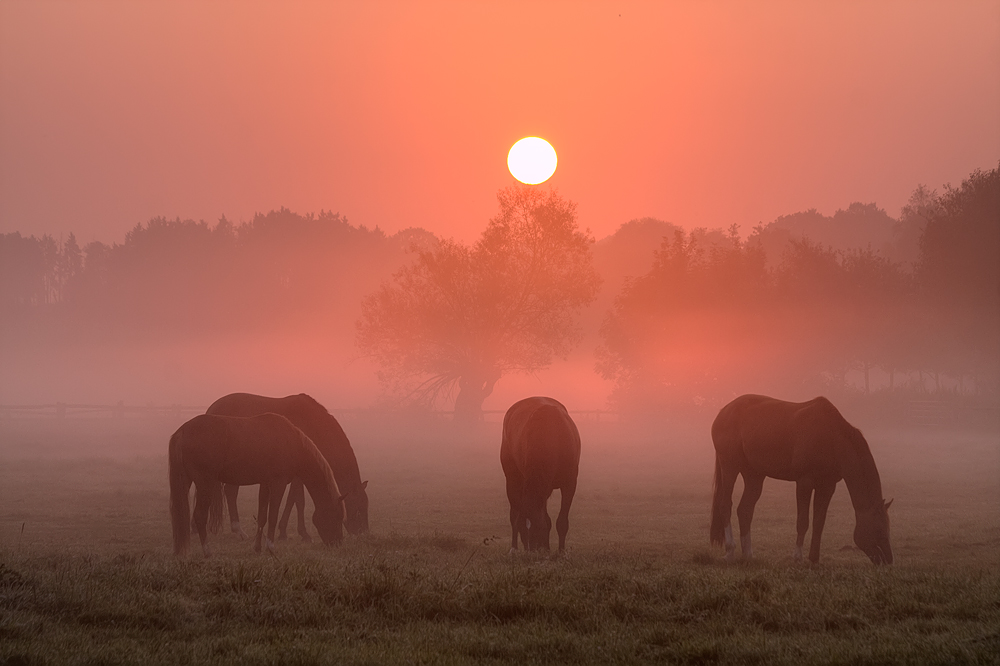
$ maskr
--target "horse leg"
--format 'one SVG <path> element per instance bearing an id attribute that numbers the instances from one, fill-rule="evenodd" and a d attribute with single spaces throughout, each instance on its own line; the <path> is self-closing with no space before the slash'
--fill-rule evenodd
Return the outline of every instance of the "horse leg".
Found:
<path id="1" fill-rule="evenodd" d="M 806 533 L 809 526 L 809 507 L 814 487 L 811 480 L 804 479 L 800 479 L 796 484 L 797 518 L 797 535 L 796 546 L 794 554 L 794 559 L 800 562 L 803 558 L 803 547 Z"/>
<path id="2" fill-rule="evenodd" d="M 552 525 L 552 521 L 547 510 L 547 499 L 543 504 L 542 513 L 545 519 L 544 538 L 544 551 L 550 551 L 550 537 Z"/>
<path id="3" fill-rule="evenodd" d="M 287 525 L 290 519 L 290 516 L 296 502 L 296 480 L 293 480 L 291 486 L 285 506 L 278 524 L 278 539 L 283 541 L 287 539 Z M 300 531 L 302 528 L 302 521 L 300 518 Z"/>
<path id="4" fill-rule="evenodd" d="M 269 495 L 269 488 L 267 483 L 261 483 L 259 487 L 258 502 L 257 528 L 254 546 L 254 551 L 259 553 L 261 550 L 261 542 L 263 537 L 264 529 L 268 519 Z"/>
<path id="5" fill-rule="evenodd" d="M 268 550 L 272 553 L 275 551 L 274 540 L 278 519 L 280 505 L 285 493 L 286 484 L 280 483 L 270 483 L 268 520 L 267 524 L 268 528 L 268 534 L 266 543 Z"/>
<path id="6" fill-rule="evenodd" d="M 202 483 L 200 486 L 196 483 L 195 494 L 195 506 L 193 512 L 193 520 L 194 526 L 198 533 L 205 557 L 209 557 L 211 553 L 207 541 L 207 524 L 210 504 L 212 499 L 209 490 L 210 483 Z"/>
<path id="7" fill-rule="evenodd" d="M 752 558 L 751 535 L 750 530 L 755 506 L 761 494 L 764 480 L 764 475 L 751 475 L 743 472 L 744 490 L 737 511 L 740 529 L 742 557 L 748 560 Z"/>
<path id="8" fill-rule="evenodd" d="M 305 513 L 305 494 L 303 482 L 297 478 L 292 480 L 289 490 L 288 499 L 286 503 L 285 516 L 283 516 L 284 525 L 282 528 L 283 534 L 285 529 L 293 506 L 297 509 L 297 530 L 299 535 L 303 542 L 311 542 L 312 540 L 306 528 Z"/>
<path id="9" fill-rule="evenodd" d="M 306 528 L 305 511 L 305 495 L 304 486 L 299 479 L 297 483 L 298 489 L 298 496 L 296 504 L 297 508 L 297 530 L 303 542 L 310 543 L 312 540 Z"/>
<path id="10" fill-rule="evenodd" d="M 228 509 L 231 522 L 231 529 L 232 533 L 237 534 L 241 540 L 249 538 L 246 532 L 241 528 L 238 509 L 237 498 L 239 489 L 239 485 L 229 484 L 224 484 L 224 491 L 225 498 Z"/>
<path id="11" fill-rule="evenodd" d="M 511 535 L 512 533 L 510 552 L 514 553 L 517 549 L 519 530 L 518 523 L 521 518 L 519 508 L 512 502 L 510 506 L 509 518 L 511 526 Z"/>
<path id="12" fill-rule="evenodd" d="M 724 544 L 726 552 L 726 560 L 731 561 L 735 559 L 735 542 L 733 538 L 731 525 L 732 497 L 738 473 L 734 470 L 723 469 L 719 483 L 715 490 L 715 496 L 713 500 L 713 522 L 717 521 L 724 526 L 723 531 Z"/>
<path id="13" fill-rule="evenodd" d="M 558 549 L 559 553 L 563 553 L 565 549 L 565 541 L 569 526 L 568 514 L 575 494 L 576 486 L 575 482 L 571 485 L 564 486 L 561 490 L 561 501 L 560 510 L 556 522 L 556 526 L 559 544 Z"/>
<path id="14" fill-rule="evenodd" d="M 815 494 L 814 505 L 813 528 L 809 557 L 810 562 L 815 563 L 819 562 L 820 543 L 823 530 L 829 505 L 836 488 L 836 483 L 817 484 Z"/>
<path id="15" fill-rule="evenodd" d="M 512 475 L 507 477 L 506 482 L 506 490 L 510 506 L 510 512 L 509 516 L 511 527 L 511 552 L 517 551 L 519 533 L 521 534 L 523 543 L 526 550 L 528 549 L 528 545 L 527 536 L 524 529 L 524 518 L 522 508 L 523 480 L 519 479 L 511 479 Z"/>

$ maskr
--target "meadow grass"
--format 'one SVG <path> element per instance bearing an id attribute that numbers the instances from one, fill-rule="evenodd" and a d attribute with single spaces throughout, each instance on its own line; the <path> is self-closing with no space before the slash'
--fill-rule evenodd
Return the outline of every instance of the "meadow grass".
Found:
<path id="1" fill-rule="evenodd" d="M 853 521 L 843 487 L 835 498 L 819 566 L 796 563 L 790 557 L 794 528 L 794 493 L 788 483 L 767 485 L 755 518 L 755 561 L 730 565 L 706 543 L 711 456 L 690 441 L 700 428 L 670 436 L 612 426 L 584 429 L 584 459 L 578 503 L 574 503 L 566 557 L 510 552 L 502 476 L 496 456 L 498 434 L 490 424 L 480 432 L 408 431 L 407 446 L 389 429 L 355 427 L 352 437 L 372 496 L 372 533 L 332 548 L 293 541 L 279 543 L 276 555 L 258 555 L 232 534 L 211 535 L 214 557 L 174 558 L 170 553 L 163 432 L 148 424 L 0 424 L 0 664 L 124 663 L 369 664 L 663 664 L 977 664 L 1000 663 L 1000 576 L 994 433 L 887 434 L 875 452 L 886 486 L 895 494 L 893 534 L 896 565 L 876 568 L 849 544 Z M 255 492 L 240 495 L 248 530 L 252 532 Z M 49 448 L 29 445 L 38 436 Z"/>

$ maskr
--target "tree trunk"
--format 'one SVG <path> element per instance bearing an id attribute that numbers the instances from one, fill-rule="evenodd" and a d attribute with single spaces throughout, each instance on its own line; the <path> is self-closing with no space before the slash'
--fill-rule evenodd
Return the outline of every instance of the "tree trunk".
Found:
<path id="1" fill-rule="evenodd" d="M 500 376 L 499 372 L 493 371 L 488 374 L 477 372 L 462 376 L 459 381 L 459 393 L 456 399 L 454 410 L 454 417 L 455 421 L 470 422 L 479 421 L 483 419 L 482 405 L 485 400 L 492 392 L 495 384 Z"/>

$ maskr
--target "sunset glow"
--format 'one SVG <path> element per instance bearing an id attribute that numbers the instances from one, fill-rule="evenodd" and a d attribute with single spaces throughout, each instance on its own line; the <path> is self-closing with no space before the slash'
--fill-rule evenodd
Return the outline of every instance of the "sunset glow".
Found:
<path id="1" fill-rule="evenodd" d="M 995 663 L 999 645 L 1000 367 L 1000 0 L 488 2 L 195 2 L 183 0 L 0 3 L 0 663 L 126 663 L 554 663 Z"/>
<path id="2" fill-rule="evenodd" d="M 537 137 L 525 137 L 514 144 L 509 151 L 507 160 L 508 168 L 513 176 L 521 182 L 532 185 L 544 182 L 552 176 L 557 166 L 557 156 L 553 147 L 544 139 Z"/>

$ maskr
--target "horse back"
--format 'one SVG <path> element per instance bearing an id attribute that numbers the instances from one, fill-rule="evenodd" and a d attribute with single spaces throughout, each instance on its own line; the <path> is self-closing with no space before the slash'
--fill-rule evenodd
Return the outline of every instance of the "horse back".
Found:
<path id="1" fill-rule="evenodd" d="M 578 475 L 581 444 L 579 432 L 564 406 L 553 398 L 535 397 L 520 401 L 511 407 L 505 415 L 501 448 L 501 462 L 508 477 L 517 473 L 528 485 L 537 486 L 542 490 L 549 491 L 575 484 Z"/>
<path id="2" fill-rule="evenodd" d="M 269 413 L 252 417 L 234 417 L 211 414 L 199 415 L 184 424 L 175 434 L 184 465 L 193 478 L 201 477 L 239 485 L 251 485 L 276 476 L 283 477 L 293 475 L 302 462 L 302 433 L 286 418 L 278 414 Z"/>
<path id="3" fill-rule="evenodd" d="M 801 403 L 789 402 L 758 395 L 746 395 L 737 398 L 722 408 L 712 427 L 713 442 L 720 462 L 738 469 L 761 473 L 772 478 L 795 480 L 806 475 L 840 478 L 838 459 L 840 449 L 853 428 L 826 398 L 820 397 Z"/>
<path id="4" fill-rule="evenodd" d="M 217 400 L 206 410 L 208 414 L 249 417 L 270 412 L 284 416 L 307 435 L 330 464 L 337 476 L 344 475 L 343 484 L 352 487 L 361 482 L 357 460 L 346 434 L 336 419 L 317 401 L 306 393 L 276 398 L 245 393 L 232 393 Z"/>

